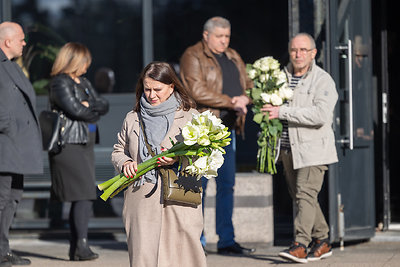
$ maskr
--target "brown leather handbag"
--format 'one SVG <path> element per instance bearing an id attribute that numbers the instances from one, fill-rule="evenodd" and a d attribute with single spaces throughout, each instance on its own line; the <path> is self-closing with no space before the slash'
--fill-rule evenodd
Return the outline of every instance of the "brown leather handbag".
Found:
<path id="1" fill-rule="evenodd" d="M 173 168 L 162 168 L 159 170 L 162 177 L 163 185 L 163 194 L 164 200 L 177 202 L 192 205 L 198 205 L 202 203 L 201 195 L 202 193 L 201 180 L 197 180 L 196 176 L 190 176 L 183 172 L 178 172 L 179 177 Z"/>
<path id="2" fill-rule="evenodd" d="M 178 203 L 190 205 L 197 206 L 202 203 L 202 191 L 201 180 L 197 180 L 197 177 L 189 175 L 183 171 L 179 171 L 175 168 L 171 167 L 158 168 L 161 175 L 162 180 L 163 184 L 163 199 L 166 201 L 178 202 Z M 144 128 L 144 124 L 140 118 L 140 123 L 144 137 L 145 142 L 148 150 L 150 154 L 154 157 L 155 155 L 150 146 L 147 139 Z"/>

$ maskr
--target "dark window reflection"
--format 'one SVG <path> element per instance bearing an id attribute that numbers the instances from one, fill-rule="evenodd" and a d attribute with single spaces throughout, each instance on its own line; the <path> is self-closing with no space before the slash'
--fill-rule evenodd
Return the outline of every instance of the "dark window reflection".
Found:
<path id="1" fill-rule="evenodd" d="M 69 41 L 81 42 L 88 46 L 93 56 L 92 66 L 89 68 L 87 76 L 91 81 L 95 81 L 96 71 L 102 68 L 111 69 L 114 73 L 115 82 L 113 92 L 133 92 L 137 77 L 143 66 L 142 13 L 142 0 L 34 0 L 12 0 L 12 12 L 13 20 L 22 24 L 26 29 L 29 44 L 32 50 L 40 52 L 41 56 L 35 56 L 29 65 L 30 77 L 32 81 L 48 78 L 54 53 L 54 49 Z M 246 1 L 234 0 L 153 0 L 153 22 L 154 60 L 160 60 L 178 64 L 180 57 L 188 46 L 192 45 L 201 39 L 203 24 L 208 18 L 218 15 L 226 17 L 231 21 L 232 27 L 231 46 L 238 51 L 246 63 L 252 63 L 257 59 L 264 56 L 275 56 L 284 66 L 288 60 L 287 52 L 288 32 L 287 1 L 261 0 L 250 0 Z"/>
<path id="2" fill-rule="evenodd" d="M 153 0 L 154 28 L 154 55 L 156 59 L 171 62 L 179 62 L 179 58 L 187 47 L 193 45 L 202 38 L 203 25 L 207 19 L 213 16 L 222 16 L 230 20 L 232 26 L 231 47 L 237 50 L 242 57 L 245 63 L 252 63 L 261 56 L 273 56 L 282 62 L 282 64 L 286 64 L 288 60 L 287 54 L 288 32 L 287 1 L 259 0 L 251 0 L 247 1 L 235 0 L 167 0 L 161 1 Z"/>
<path id="3" fill-rule="evenodd" d="M 87 75 L 90 80 L 94 80 L 95 72 L 102 67 L 111 68 L 115 74 L 115 81 L 114 92 L 134 91 L 135 80 L 142 67 L 142 33 L 141 0 L 121 0 L 117 1 L 101 0 L 38 0 L 34 1 L 28 0 L 12 1 L 12 12 L 13 20 L 21 23 L 26 29 L 29 45 L 36 50 L 43 51 L 42 47 L 47 45 L 59 46 L 66 42 L 71 41 L 81 42 L 88 46 L 93 56 L 93 61 Z M 51 60 L 44 60 L 42 55 L 34 58 L 29 68 L 31 79 L 46 78 L 51 67 Z"/>

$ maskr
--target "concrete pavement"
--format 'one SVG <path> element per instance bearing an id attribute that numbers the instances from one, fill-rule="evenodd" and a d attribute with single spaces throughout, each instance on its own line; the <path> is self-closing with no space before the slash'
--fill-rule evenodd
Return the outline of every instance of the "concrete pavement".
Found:
<path id="1" fill-rule="evenodd" d="M 100 258 L 94 261 L 78 262 L 72 262 L 68 260 L 67 255 L 69 243 L 64 239 L 42 239 L 32 234 L 24 234 L 11 235 L 11 246 L 14 251 L 21 256 L 28 257 L 32 262 L 31 267 L 50 267 L 67 266 L 98 267 L 107 266 L 117 267 L 121 266 L 125 267 L 129 265 L 128 255 L 125 240 L 125 234 L 115 234 L 113 239 L 99 239 L 98 237 L 90 240 L 91 246 L 96 252 L 100 254 Z M 345 245 L 343 252 L 337 247 L 333 249 L 333 256 L 327 259 L 307 264 L 311 266 L 363 266 L 400 266 L 400 231 L 388 231 L 381 233 L 377 233 L 375 237 L 369 241 Z M 259 266 L 293 266 L 293 264 L 285 261 L 277 256 L 278 252 L 287 247 L 271 246 L 264 243 L 252 243 L 245 245 L 257 247 L 257 251 L 254 255 L 246 257 L 223 256 L 216 254 L 216 248 L 215 244 L 211 244 L 207 247 L 208 253 L 207 261 L 209 267 L 230 266 L 228 267 Z"/>

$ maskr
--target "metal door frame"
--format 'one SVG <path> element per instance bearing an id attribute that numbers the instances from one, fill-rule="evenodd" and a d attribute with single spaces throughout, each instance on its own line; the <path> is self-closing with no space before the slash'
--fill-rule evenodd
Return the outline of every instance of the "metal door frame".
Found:
<path id="1" fill-rule="evenodd" d="M 350 240 L 364 239 L 374 235 L 374 231 L 371 230 L 371 227 L 363 226 L 359 228 L 345 229 L 343 206 L 341 204 L 341 200 L 338 175 L 340 164 L 340 162 L 331 166 L 329 170 L 328 177 L 329 189 L 328 187 L 329 199 L 329 214 L 330 236 L 331 242 L 339 241 L 342 245 L 345 239 Z M 334 49 L 339 45 L 336 39 L 330 37 L 337 36 L 346 26 L 344 18 L 347 17 L 351 9 L 347 8 L 351 5 L 353 0 L 344 0 L 340 1 L 340 6 L 337 5 L 338 1 L 336 0 L 327 0 L 326 11 L 326 55 L 326 70 L 334 77 L 339 77 L 339 63 L 336 59 L 338 58 L 338 52 Z M 351 53 L 351 41 L 347 45 Z M 352 147 L 352 142 L 349 140 L 349 146 Z M 340 107 L 336 106 L 336 110 Z M 374 198 L 373 194 L 370 198 Z M 351 131 L 350 135 L 353 134 Z M 375 213 L 375 208 L 373 212 Z"/>

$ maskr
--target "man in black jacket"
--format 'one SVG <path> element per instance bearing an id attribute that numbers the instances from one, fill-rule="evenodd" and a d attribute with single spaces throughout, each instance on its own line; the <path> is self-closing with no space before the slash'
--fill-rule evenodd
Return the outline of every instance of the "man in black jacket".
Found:
<path id="1" fill-rule="evenodd" d="M 30 260 L 18 256 L 12 252 L 9 246 L 9 229 L 16 211 L 17 206 L 22 197 L 23 187 L 23 179 L 25 174 L 38 174 L 43 172 L 43 166 L 41 135 L 38 120 L 35 111 L 36 100 L 34 90 L 31 84 L 20 68 L 12 59 L 22 56 L 23 48 L 26 44 L 24 40 L 25 36 L 21 26 L 19 24 L 11 22 L 4 22 L 0 24 L 0 267 L 15 265 L 26 265 L 30 264 Z"/>

